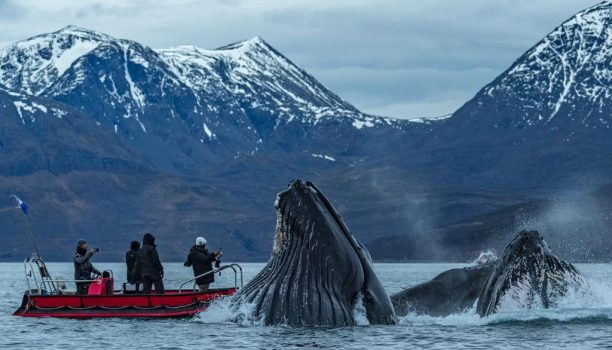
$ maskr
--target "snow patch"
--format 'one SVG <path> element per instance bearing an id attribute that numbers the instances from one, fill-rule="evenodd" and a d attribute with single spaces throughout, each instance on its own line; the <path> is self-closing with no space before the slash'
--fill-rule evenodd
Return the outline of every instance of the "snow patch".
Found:
<path id="1" fill-rule="evenodd" d="M 34 110 L 32 107 L 21 101 L 14 101 L 13 103 L 23 124 L 25 125 L 25 120 L 22 113 L 22 110 L 28 111 L 33 114 Z"/>
<path id="2" fill-rule="evenodd" d="M 434 117 L 423 117 L 411 119 L 408 120 L 408 122 L 415 123 L 427 123 L 437 121 L 439 121 L 451 118 L 454 114 L 448 114 L 446 115 Z"/>
<path id="3" fill-rule="evenodd" d="M 210 140 L 212 140 L 215 136 L 215 134 L 211 132 L 211 131 L 205 123 L 203 123 L 203 127 L 204 131 Z"/>
<path id="4" fill-rule="evenodd" d="M 33 107 L 38 109 L 44 113 L 47 113 L 47 108 L 45 106 L 38 104 L 34 102 L 31 102 L 32 106 Z"/>
<path id="5" fill-rule="evenodd" d="M 330 156 L 322 154 L 312 154 L 312 157 L 319 158 L 334 162 L 336 161 L 336 159 Z"/>
<path id="6" fill-rule="evenodd" d="M 55 108 L 51 108 L 53 115 L 60 119 L 63 119 L 64 116 L 68 114 L 68 112 Z"/>
<path id="7" fill-rule="evenodd" d="M 98 47 L 99 43 L 91 41 L 76 41 L 74 45 L 70 48 L 66 50 L 60 52 L 56 59 L 55 58 L 54 66 L 57 71 L 59 76 L 63 75 L 66 70 L 69 69 L 76 60 Z M 56 50 L 60 50 L 59 48 Z"/>
<path id="8" fill-rule="evenodd" d="M 352 124 L 354 127 L 358 129 L 362 129 L 364 127 L 372 127 L 375 125 L 370 121 L 355 120 Z"/>
<path id="9" fill-rule="evenodd" d="M 143 109 L 145 105 L 145 97 L 141 90 L 139 89 L 133 81 L 128 68 L 128 55 L 129 45 L 122 45 L 124 53 L 124 70 L 125 78 L 128 83 L 130 95 L 140 109 Z M 144 126 L 140 125 L 142 126 L 144 130 Z"/>

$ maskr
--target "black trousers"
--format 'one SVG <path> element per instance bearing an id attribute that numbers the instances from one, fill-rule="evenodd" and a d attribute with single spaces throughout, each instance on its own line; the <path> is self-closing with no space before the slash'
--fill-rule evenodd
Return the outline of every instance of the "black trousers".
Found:
<path id="1" fill-rule="evenodd" d="M 143 293 L 146 294 L 150 294 L 152 289 L 153 285 L 157 294 L 162 294 L 165 292 L 163 282 L 161 277 L 155 277 L 148 275 L 144 275 L 142 276 L 143 284 Z"/>
<path id="2" fill-rule="evenodd" d="M 78 294 L 76 295 L 86 295 L 88 291 L 88 289 L 90 282 L 76 282 L 77 289 L 76 293 Z"/>

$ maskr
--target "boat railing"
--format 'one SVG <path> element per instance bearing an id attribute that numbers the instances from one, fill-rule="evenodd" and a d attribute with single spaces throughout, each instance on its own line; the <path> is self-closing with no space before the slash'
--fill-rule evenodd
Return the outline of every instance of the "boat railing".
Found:
<path id="1" fill-rule="evenodd" d="M 62 294 L 61 287 L 59 287 L 60 283 L 95 283 L 99 284 L 102 283 L 101 279 L 80 280 L 70 279 L 52 279 L 43 261 L 40 257 L 34 256 L 24 260 L 24 268 L 29 295 L 34 291 L 37 291 L 40 296 L 44 291 L 51 294 Z M 112 271 L 108 270 L 108 272 L 112 275 Z M 32 285 L 33 282 L 35 289 Z"/>
<path id="2" fill-rule="evenodd" d="M 238 273 L 240 278 L 240 288 L 244 287 L 243 286 L 243 275 L 241 266 L 237 264 L 234 263 L 222 266 L 219 268 L 206 272 L 184 282 L 179 286 L 179 293 L 182 293 L 184 286 L 192 282 L 193 284 L 192 290 L 195 289 L 197 279 L 202 277 L 222 271 L 226 269 L 232 269 L 234 273 L 234 288 L 238 288 Z"/>
<path id="3" fill-rule="evenodd" d="M 24 270 L 28 287 L 28 294 L 33 290 L 38 290 L 41 295 L 43 290 L 48 291 L 54 294 L 59 292 L 55 283 L 51 278 L 47 268 L 43 260 L 39 256 L 35 255 L 24 260 Z M 31 280 L 33 281 L 35 288 L 32 288 Z"/>
<path id="4" fill-rule="evenodd" d="M 101 279 L 87 280 L 75 280 L 59 279 L 55 279 L 53 280 L 49 280 L 49 282 L 64 282 L 85 283 L 95 283 L 100 284 L 102 280 Z"/>

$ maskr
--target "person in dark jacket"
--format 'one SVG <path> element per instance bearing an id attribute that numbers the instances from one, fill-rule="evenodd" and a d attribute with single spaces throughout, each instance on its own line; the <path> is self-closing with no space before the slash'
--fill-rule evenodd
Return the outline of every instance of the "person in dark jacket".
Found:
<path id="1" fill-rule="evenodd" d="M 163 275 L 163 267 L 159 258 L 155 243 L 155 237 L 150 233 L 146 233 L 143 237 L 143 245 L 137 252 L 134 266 L 132 270 L 132 274 L 139 274 L 142 280 L 143 286 L 143 293 L 150 294 L 153 285 L 157 294 L 164 294 Z"/>
<path id="2" fill-rule="evenodd" d="M 220 258 L 221 252 L 218 250 L 210 254 L 206 246 L 206 240 L 202 237 L 196 237 L 196 244 L 191 249 L 184 264 L 185 267 L 193 266 L 194 277 L 197 277 L 196 282 L 200 291 L 204 292 L 208 291 L 209 285 L 214 282 L 214 274 L 212 273 L 203 276 L 199 276 L 205 273 L 213 270 L 213 262 Z"/>
<path id="3" fill-rule="evenodd" d="M 126 252 L 127 277 L 127 282 L 133 284 L 138 283 L 142 283 L 139 271 L 133 271 L 137 253 L 140 247 L 140 243 L 137 241 L 132 241 L 130 245 L 130 250 Z"/>
<path id="4" fill-rule="evenodd" d="M 92 274 L 99 275 L 101 274 L 99 270 L 95 269 L 90 261 L 92 257 L 97 250 L 96 248 L 92 248 L 88 253 L 87 248 L 87 242 L 84 240 L 79 240 L 77 244 L 75 256 L 73 258 L 75 273 L 74 275 L 75 281 L 92 280 Z M 90 282 L 76 282 L 78 295 L 83 295 L 87 293 Z"/>

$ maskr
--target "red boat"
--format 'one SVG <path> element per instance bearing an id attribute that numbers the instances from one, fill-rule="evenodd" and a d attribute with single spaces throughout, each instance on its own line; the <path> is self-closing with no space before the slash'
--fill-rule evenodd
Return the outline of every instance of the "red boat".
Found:
<path id="1" fill-rule="evenodd" d="M 16 316 L 36 317 L 94 318 L 101 317 L 189 317 L 206 309 L 212 300 L 232 295 L 242 287 L 242 268 L 237 264 L 226 265 L 184 282 L 177 290 L 166 290 L 164 294 L 143 294 L 137 290 L 137 286 L 124 284 L 122 290 L 114 290 L 114 281 L 111 271 L 105 271 L 102 277 L 90 281 L 87 295 L 77 295 L 73 292 L 66 291 L 59 285 L 75 280 L 60 280 L 51 278 L 45 265 L 40 257 L 32 257 L 24 261 L 28 289 L 24 294 L 21 306 L 12 314 Z M 235 279 L 234 287 L 228 288 L 211 289 L 205 293 L 194 290 L 196 278 L 207 274 L 219 272 L 226 269 L 233 269 Z M 183 286 L 193 283 L 191 288 L 184 290 Z M 240 287 L 237 282 L 240 275 Z"/>

